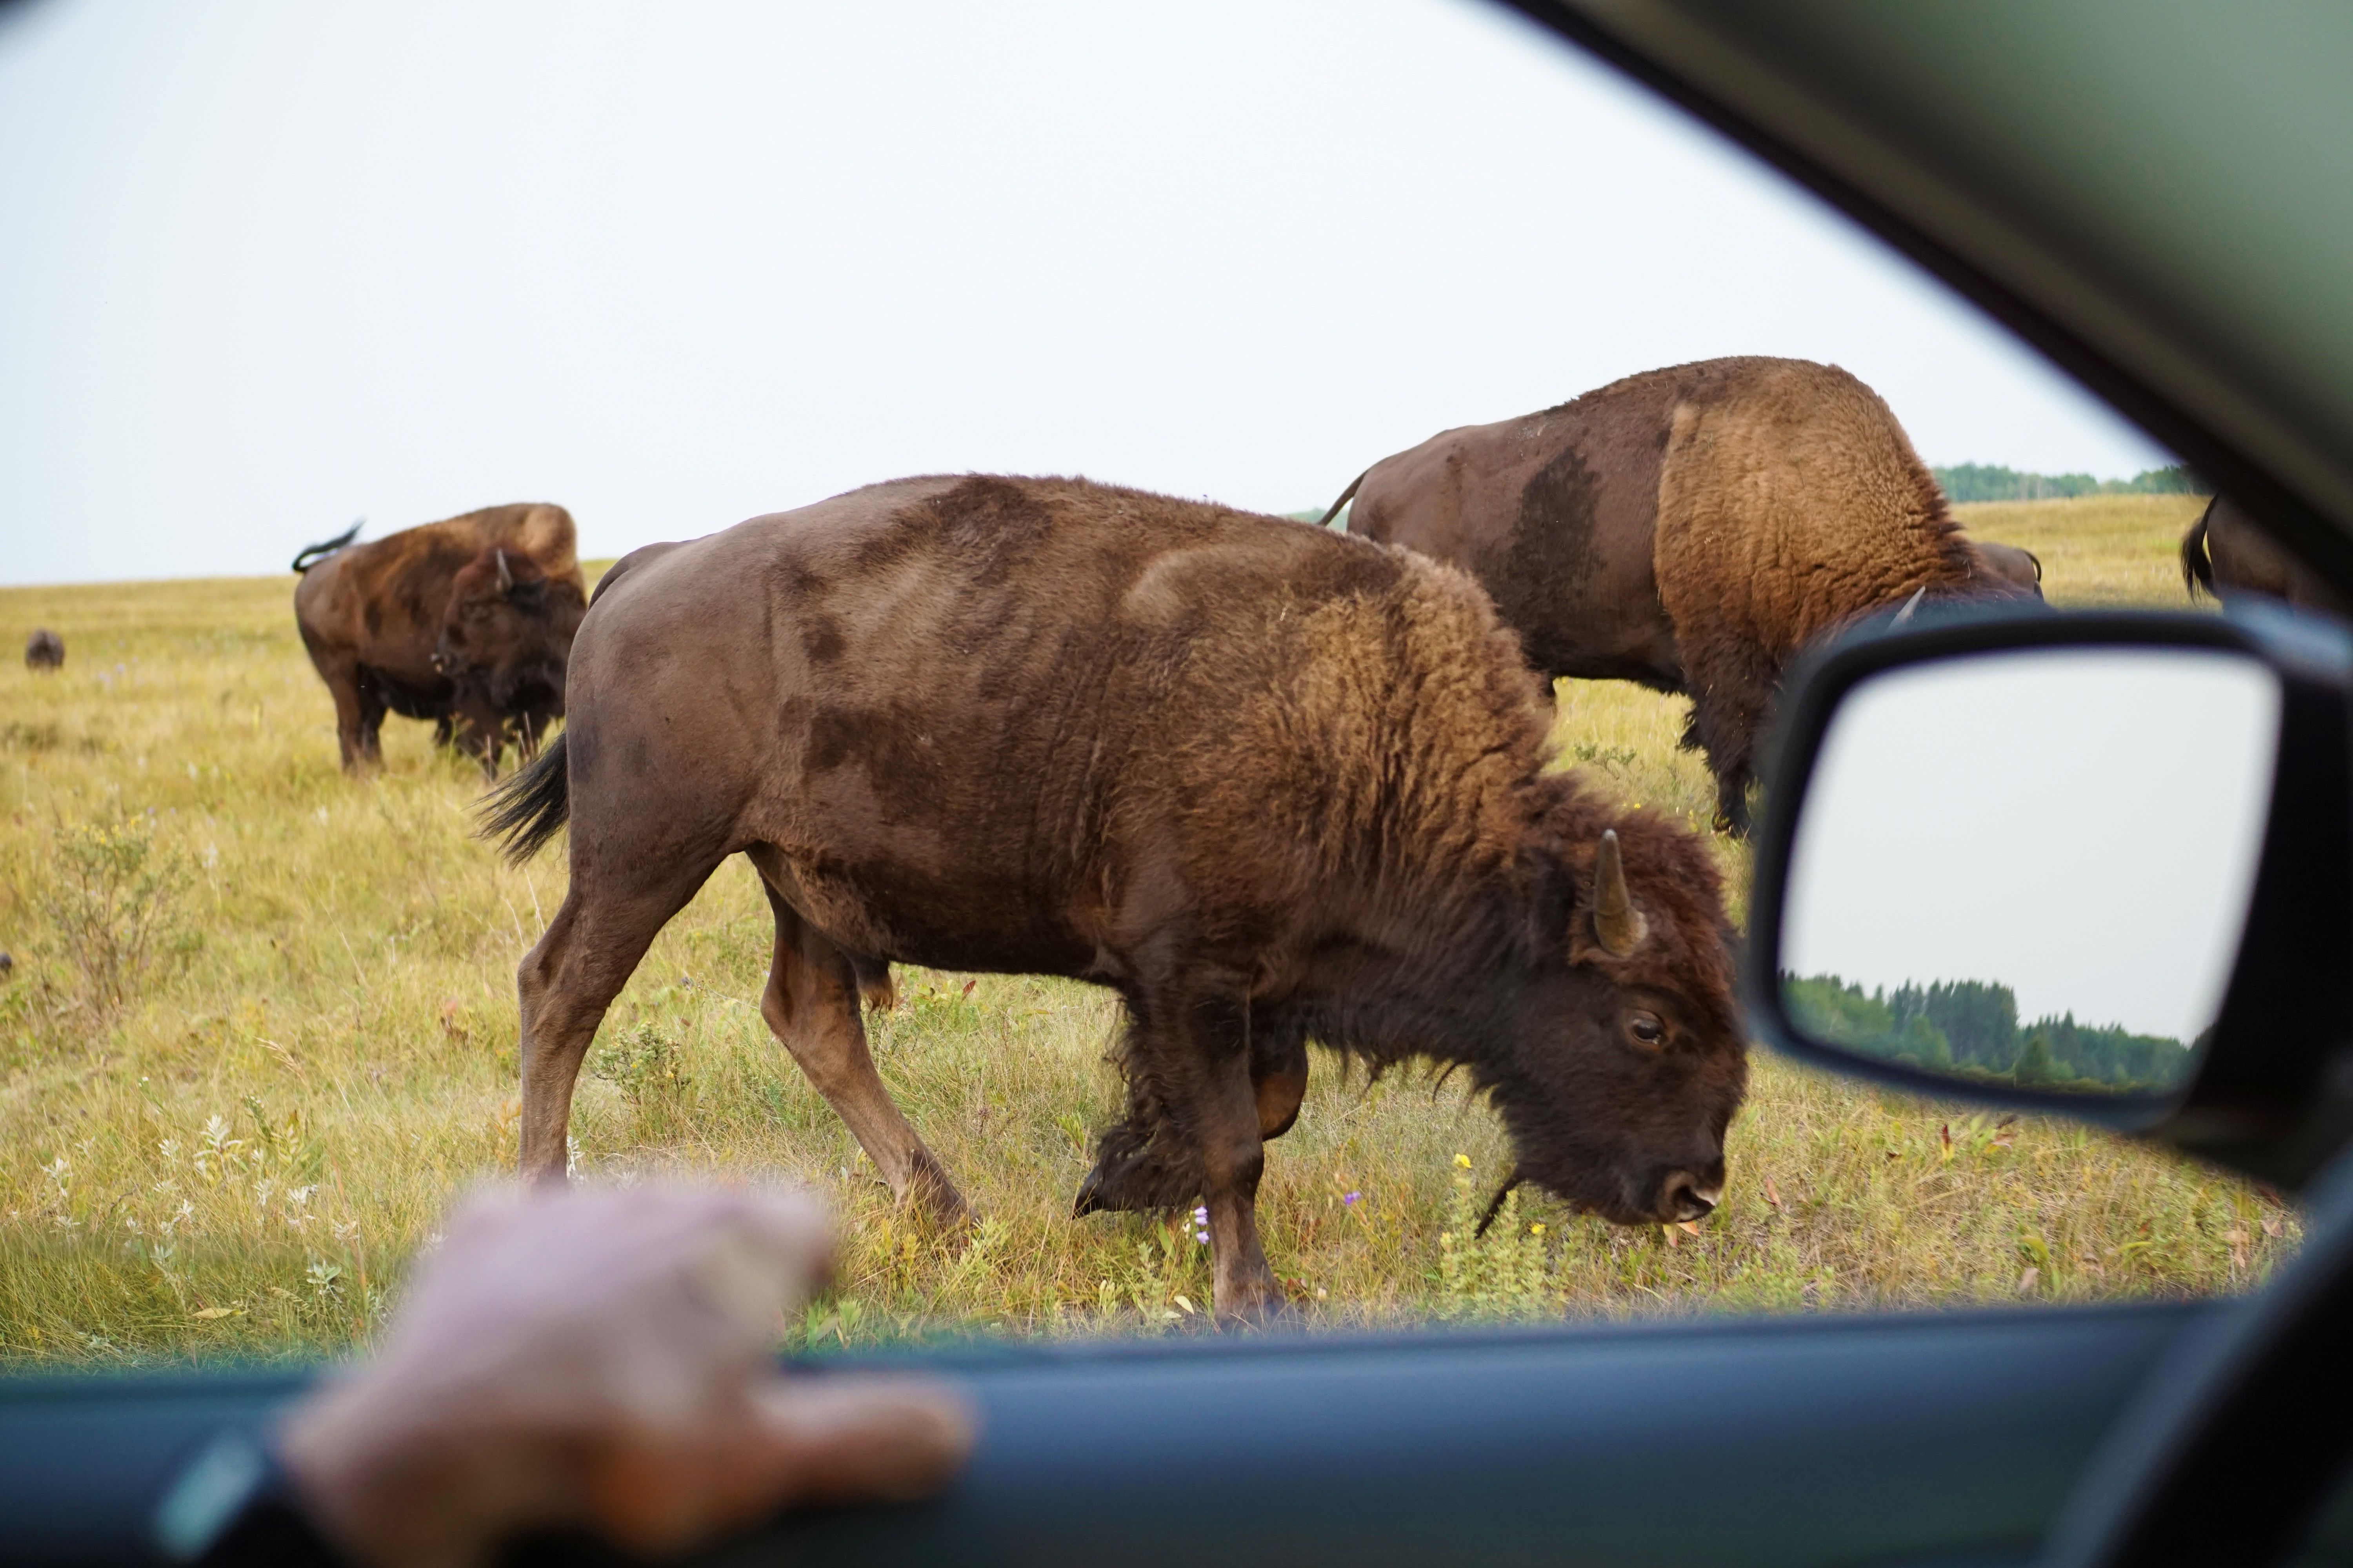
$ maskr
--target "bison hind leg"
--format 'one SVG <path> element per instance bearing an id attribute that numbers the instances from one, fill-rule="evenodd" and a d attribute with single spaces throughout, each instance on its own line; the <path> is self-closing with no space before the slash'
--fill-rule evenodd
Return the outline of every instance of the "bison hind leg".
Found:
<path id="1" fill-rule="evenodd" d="M 1147 1212 L 1171 1209 L 1188 1205 L 1199 1193 L 1203 1180 L 1196 1159 L 1173 1148 L 1171 1139 L 1156 1139 L 1131 1119 L 1106 1129 L 1097 1140 L 1097 1163 L 1081 1184 L 1073 1208 L 1074 1217 L 1099 1212 Z"/>

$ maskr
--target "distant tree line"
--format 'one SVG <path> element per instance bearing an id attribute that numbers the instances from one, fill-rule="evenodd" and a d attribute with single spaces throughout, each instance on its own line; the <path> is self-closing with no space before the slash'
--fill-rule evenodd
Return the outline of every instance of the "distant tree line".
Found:
<path id="1" fill-rule="evenodd" d="M 2179 1040 L 2078 1024 L 2072 1012 L 2020 1025 L 2013 990 L 2005 985 L 1976 981 L 1941 982 L 1871 990 L 1826 973 L 1809 978 L 1784 975 L 1782 990 L 1792 1024 L 1812 1037 L 1870 1056 L 1960 1077 L 2039 1088 L 2098 1092 L 2170 1089 L 2180 1082 L 2189 1047 Z"/>
<path id="2" fill-rule="evenodd" d="M 2087 474 L 2046 475 L 2020 472 L 2001 466 L 1962 464 L 1931 470 L 1948 500 L 1955 503 L 2073 498 L 2099 494 L 2209 494 L 2211 489 L 2184 465 L 2174 465 L 2144 471 L 2128 480 L 2099 480 Z"/>

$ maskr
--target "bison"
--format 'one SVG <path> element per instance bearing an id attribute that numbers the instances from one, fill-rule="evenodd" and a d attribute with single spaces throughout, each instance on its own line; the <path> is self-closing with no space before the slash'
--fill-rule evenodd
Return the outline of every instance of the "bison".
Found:
<path id="1" fill-rule="evenodd" d="M 572 517 L 563 507 L 542 503 L 495 507 L 400 531 L 366 544 L 352 545 L 357 529 L 297 555 L 296 614 L 304 646 L 334 700 L 343 766 L 353 772 L 380 761 L 378 731 L 385 711 L 437 721 L 437 742 L 455 740 L 495 776 L 509 721 L 525 758 L 534 754 L 545 724 L 564 711 L 565 667 L 586 601 Z"/>
<path id="2" fill-rule="evenodd" d="M 25 649 L 25 663 L 28 669 L 44 672 L 54 671 L 61 668 L 65 658 L 65 647 L 62 637 L 51 629 L 38 627 L 29 636 Z"/>
<path id="3" fill-rule="evenodd" d="M 2247 512 L 2227 498 L 2214 496 L 2182 540 L 2180 557 L 2185 588 L 2194 601 L 2201 593 L 2224 600 L 2243 594 L 2264 595 L 2345 618 L 2353 606 L 2320 576 L 2283 551 Z"/>
<path id="4" fill-rule="evenodd" d="M 1620 679 L 1694 699 L 1683 744 L 1703 749 L 1717 784 L 1719 827 L 1745 835 L 1756 737 L 1787 660 L 1806 642 L 1878 607 L 1921 595 L 2022 597 L 2032 592 L 1989 565 L 1951 519 L 1944 496 L 1884 402 L 1848 372 L 1809 362 L 1746 356 L 1703 362 L 1631 376 L 1547 410 L 1496 424 L 1450 430 L 1373 465 L 1343 492 L 1324 521 L 1349 503 L 1348 531 L 1414 549 L 1466 569 L 1488 589 L 1534 668 L 1548 678 Z"/>
<path id="5" fill-rule="evenodd" d="M 2005 580 L 2038 598 L 2042 597 L 2042 567 L 2039 558 L 2031 552 L 2020 547 L 1990 542 L 1972 542 L 1979 568 L 1988 575 Z"/>
<path id="6" fill-rule="evenodd" d="M 1459 1066 L 1495 1106 L 1514 1144 L 1519 1176 L 1620 1223 L 1696 1219 L 1721 1198 L 1725 1129 L 1742 1098 L 1746 1068 L 1715 862 L 1695 835 L 1647 811 L 1621 808 L 1546 764 L 1546 707 L 1483 592 L 1451 567 L 1295 522 L 1073 479 L 965 477 L 898 480 L 626 558 L 602 585 L 575 647 L 565 733 L 493 796 L 486 826 L 519 861 L 571 823 L 568 895 L 520 969 L 522 1172 L 561 1182 L 573 1083 L 600 1019 L 656 934 L 730 854 L 744 852 L 763 881 L 776 926 L 763 1016 L 899 1194 L 951 1220 L 965 1212 L 954 1183 L 884 1090 L 868 1050 L 860 1005 L 889 995 L 891 963 L 1071 976 L 1114 988 L 1124 1000 L 1125 1114 L 1100 1137 L 1079 1212 L 1206 1204 L 1220 1316 L 1256 1316 L 1276 1301 L 1253 1211 L 1266 1142 L 1290 1127 L 1306 1089 L 1311 1039 L 1375 1069 L 1415 1057 Z"/>

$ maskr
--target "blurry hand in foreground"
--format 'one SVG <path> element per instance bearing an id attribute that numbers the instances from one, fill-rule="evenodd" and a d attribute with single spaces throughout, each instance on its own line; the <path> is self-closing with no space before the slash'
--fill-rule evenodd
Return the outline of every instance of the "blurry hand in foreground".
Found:
<path id="1" fill-rule="evenodd" d="M 474 1198 L 453 1215 L 442 1247 L 419 1264 L 377 1355 L 327 1382 L 287 1419 L 277 1447 L 313 1521 L 343 1549 L 382 1568 L 465 1568 L 519 1530 L 585 1526 L 638 1552 L 678 1551 L 795 1502 L 911 1499 L 937 1488 L 959 1466 L 973 1441 L 970 1415 L 952 1393 L 931 1384 L 855 1376 L 783 1377 L 773 1357 L 781 1314 L 797 1310 L 828 1265 L 828 1226 L 812 1201 L 772 1193 L 650 1187 L 603 1192 L 508 1192 Z"/>

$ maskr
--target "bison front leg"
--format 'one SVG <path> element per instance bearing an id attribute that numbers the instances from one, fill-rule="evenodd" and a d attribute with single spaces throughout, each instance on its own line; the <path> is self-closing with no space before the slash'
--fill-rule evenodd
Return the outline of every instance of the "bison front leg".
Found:
<path id="1" fill-rule="evenodd" d="M 1106 1135 L 1097 1177 L 1111 1176 L 1125 1196 L 1183 1200 L 1198 1191 L 1207 1213 L 1213 1261 L 1215 1310 L 1221 1322 L 1259 1321 L 1280 1305 L 1280 1295 L 1255 1223 L 1255 1198 L 1263 1168 L 1263 1122 L 1248 1028 L 1248 1004 L 1237 994 L 1190 998 L 1131 998 L 1134 1017 L 1124 1054 L 1131 1085 L 1131 1117 Z M 1133 1162 L 1124 1171 L 1110 1171 L 1123 1134 L 1135 1144 Z"/>
<path id="2" fill-rule="evenodd" d="M 1097 1163 L 1082 1181 L 1073 1206 L 1074 1216 L 1098 1212 L 1152 1212 L 1190 1205 L 1202 1192 L 1203 1178 L 1196 1149 L 1173 1132 L 1155 1136 L 1166 1120 L 1155 1104 L 1145 1079 L 1131 1075 L 1131 1097 L 1126 1115 L 1097 1137 Z M 1290 1020 L 1260 1013 L 1250 1019 L 1250 1079 L 1261 1141 L 1281 1137 L 1295 1123 L 1310 1078 L 1304 1032 Z"/>
<path id="3" fill-rule="evenodd" d="M 1261 1141 L 1271 1141 L 1287 1132 L 1296 1121 L 1309 1080 L 1309 1067 L 1304 1029 L 1288 1018 L 1262 1015 L 1253 1018 L 1250 1044 L 1250 1076 Z"/>
<path id="4" fill-rule="evenodd" d="M 459 722 L 457 734 L 458 749 L 473 757 L 483 771 L 486 782 L 495 782 L 501 755 L 504 717 L 485 701 L 461 700 L 454 713 Z"/>
<path id="5" fill-rule="evenodd" d="M 1255 1201 L 1264 1165 L 1262 1121 L 1247 1037 L 1247 1002 L 1222 998 L 1196 1004 L 1188 1012 L 1192 1069 L 1183 1075 L 1192 1114 L 1185 1119 L 1195 1129 L 1213 1260 L 1215 1312 L 1221 1322 L 1258 1322 L 1281 1306 L 1281 1296 L 1255 1222 Z"/>
<path id="6" fill-rule="evenodd" d="M 1751 827 L 1747 796 L 1754 779 L 1753 758 L 1757 737 L 1766 719 L 1767 695 L 1761 688 L 1752 694 L 1736 682 L 1728 689 L 1698 689 L 1694 696 L 1692 715 L 1682 743 L 1703 751 L 1715 784 L 1718 805 L 1714 826 L 1736 838 L 1746 838 Z"/>

